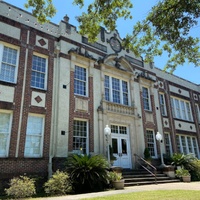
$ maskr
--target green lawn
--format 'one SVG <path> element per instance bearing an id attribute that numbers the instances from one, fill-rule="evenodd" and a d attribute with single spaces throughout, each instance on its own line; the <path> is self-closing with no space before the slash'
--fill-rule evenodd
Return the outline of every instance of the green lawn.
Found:
<path id="1" fill-rule="evenodd" d="M 87 200 L 199 200 L 200 198 L 200 189 L 199 191 L 193 190 L 195 191 L 187 190 L 166 190 L 164 191 L 153 191 L 137 192 L 124 194 L 120 194 L 109 196 L 102 197 L 90 198 L 84 199 Z"/>

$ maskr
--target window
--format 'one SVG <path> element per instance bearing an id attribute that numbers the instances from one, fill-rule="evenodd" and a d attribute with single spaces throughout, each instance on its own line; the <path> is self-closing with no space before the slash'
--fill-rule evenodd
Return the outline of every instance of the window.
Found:
<path id="1" fill-rule="evenodd" d="M 120 134 L 127 135 L 128 134 L 127 129 L 127 127 L 125 126 L 123 126 L 111 125 L 111 133 L 116 134 Z"/>
<path id="2" fill-rule="evenodd" d="M 172 149 L 170 135 L 169 133 L 164 133 L 164 137 L 165 145 L 166 154 L 170 156 L 172 155 Z"/>
<path id="3" fill-rule="evenodd" d="M 87 86 L 86 77 L 87 77 L 86 73 L 86 69 L 82 67 L 76 66 L 75 65 L 74 81 L 74 94 L 85 96 L 86 96 L 86 90 Z"/>
<path id="4" fill-rule="evenodd" d="M 25 154 L 24 152 L 25 157 L 42 157 L 43 140 L 44 126 L 44 116 L 35 115 L 33 114 L 29 114 L 28 119 L 26 133 L 25 150 Z"/>
<path id="5" fill-rule="evenodd" d="M 47 59 L 45 58 L 34 55 L 33 54 L 32 67 L 31 82 L 31 86 L 35 88 L 44 89 L 46 89 L 47 70 Z"/>
<path id="6" fill-rule="evenodd" d="M 187 101 L 186 103 L 186 107 L 188 119 L 190 121 L 192 121 L 192 118 L 190 105 Z"/>
<path id="7" fill-rule="evenodd" d="M 87 154 L 88 152 L 88 140 L 87 121 L 84 121 L 74 120 L 73 133 L 73 152 L 79 154 Z"/>
<path id="8" fill-rule="evenodd" d="M 160 105 L 161 113 L 164 117 L 165 116 L 167 115 L 166 112 L 166 108 L 165 101 L 164 94 L 159 94 Z"/>
<path id="9" fill-rule="evenodd" d="M 142 87 L 142 98 L 143 100 L 144 110 L 150 110 L 150 101 L 148 88 Z"/>
<path id="10" fill-rule="evenodd" d="M 110 76 L 105 75 L 104 85 L 105 93 L 105 99 L 108 101 L 125 105 L 129 105 L 129 94 L 128 83 L 126 81 L 118 79 L 113 77 L 108 77 Z"/>
<path id="11" fill-rule="evenodd" d="M 0 157 L 6 157 L 8 156 L 9 144 L 11 129 L 12 114 L 8 112 L 4 111 L 0 111 Z"/>
<path id="12" fill-rule="evenodd" d="M 196 112 L 198 121 L 199 124 L 200 122 L 200 112 L 198 104 L 195 104 L 195 106 L 196 110 L 195 108 Z"/>
<path id="13" fill-rule="evenodd" d="M 177 99 L 173 97 L 171 97 L 171 101 L 172 111 L 173 117 L 184 120 L 191 121 L 193 120 L 192 117 L 190 103 L 183 100 Z"/>
<path id="14" fill-rule="evenodd" d="M 176 135 L 176 139 L 178 152 L 179 153 L 187 154 L 192 153 L 198 158 L 199 158 L 198 146 L 196 137 L 185 135 Z"/>
<path id="15" fill-rule="evenodd" d="M 156 155 L 155 145 L 155 141 L 154 132 L 151 130 L 146 130 L 147 143 L 147 147 L 149 150 L 151 157 L 155 157 Z"/>
<path id="16" fill-rule="evenodd" d="M 0 80 L 3 81 L 7 82 L 16 83 L 17 70 L 18 60 L 18 51 L 16 49 L 5 46 L 4 47 L 1 43 L 0 45 Z"/>

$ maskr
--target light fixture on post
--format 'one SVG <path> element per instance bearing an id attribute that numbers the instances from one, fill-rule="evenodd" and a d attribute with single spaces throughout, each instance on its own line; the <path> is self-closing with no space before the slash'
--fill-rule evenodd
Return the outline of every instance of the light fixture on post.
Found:
<path id="1" fill-rule="evenodd" d="M 107 124 L 106 127 L 104 129 L 104 133 L 106 138 L 107 148 L 107 152 L 109 167 L 110 165 L 110 155 L 109 142 L 109 137 L 111 134 L 111 130 L 109 126 Z"/>
<path id="2" fill-rule="evenodd" d="M 160 168 L 163 168 L 167 166 L 165 165 L 164 162 L 163 156 L 161 143 L 163 142 L 162 136 L 158 131 L 156 135 L 156 140 L 160 142 L 160 151 L 161 159 L 161 163 Z"/>

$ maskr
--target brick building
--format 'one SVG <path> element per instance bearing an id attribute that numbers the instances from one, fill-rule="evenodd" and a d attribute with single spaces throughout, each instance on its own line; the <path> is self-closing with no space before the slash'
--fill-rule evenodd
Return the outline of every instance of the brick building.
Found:
<path id="1" fill-rule="evenodd" d="M 98 41 L 92 44 L 88 42 L 87 38 L 78 34 L 76 27 L 70 24 L 66 16 L 58 25 L 51 23 L 40 25 L 31 14 L 12 5 L 0 1 L 0 177 L 10 177 L 14 174 L 21 174 L 25 173 L 46 175 L 52 173 L 52 166 L 57 166 L 59 161 L 67 157 L 69 153 L 106 154 L 107 145 L 104 130 L 106 125 L 111 126 L 111 135 L 108 142 L 113 146 L 114 155 L 118 158 L 113 164 L 125 168 L 135 168 L 135 162 L 134 153 L 143 156 L 145 146 L 149 148 L 152 158 L 158 159 L 160 155 L 160 146 L 154 135 L 159 131 L 163 137 L 162 149 L 165 154 L 171 155 L 175 152 L 188 153 L 194 153 L 199 159 L 200 134 L 199 130 L 200 116 L 200 86 L 173 75 L 165 73 L 150 63 L 144 63 L 142 58 L 136 58 L 132 52 L 122 47 L 122 40 L 117 31 L 109 33 L 102 28 L 98 36 Z"/>

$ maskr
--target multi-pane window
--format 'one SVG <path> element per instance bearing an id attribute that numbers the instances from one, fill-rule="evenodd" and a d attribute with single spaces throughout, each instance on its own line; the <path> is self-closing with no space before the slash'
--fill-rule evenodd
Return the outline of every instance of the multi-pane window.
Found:
<path id="1" fill-rule="evenodd" d="M 2 81 L 14 83 L 16 82 L 17 67 L 18 59 L 18 51 L 15 49 L 5 46 L 4 46 L 0 44 L 0 80 Z"/>
<path id="2" fill-rule="evenodd" d="M 161 113 L 164 117 L 165 116 L 167 115 L 166 112 L 166 108 L 165 101 L 164 94 L 159 94 L 160 105 Z"/>
<path id="3" fill-rule="evenodd" d="M 173 117 L 184 120 L 191 121 L 193 120 L 192 117 L 190 103 L 183 100 L 182 100 L 175 98 L 171 97 L 171 101 L 172 111 Z"/>
<path id="4" fill-rule="evenodd" d="M 179 154 L 180 153 L 187 154 L 192 153 L 198 158 L 199 158 L 199 154 L 197 141 L 196 137 L 190 136 L 186 135 L 188 136 L 182 135 L 176 135 L 177 149 Z"/>
<path id="5" fill-rule="evenodd" d="M 181 148 L 180 139 L 178 135 L 176 135 L 176 138 L 177 150 L 178 153 L 181 153 Z"/>
<path id="6" fill-rule="evenodd" d="M 164 133 L 164 137 L 165 145 L 166 154 L 170 156 L 172 155 L 172 149 L 170 135 L 169 133 Z"/>
<path id="7" fill-rule="evenodd" d="M 196 112 L 198 121 L 199 124 L 200 122 L 200 112 L 198 104 L 195 104 L 195 106 L 196 110 L 195 108 Z"/>
<path id="8" fill-rule="evenodd" d="M 87 81 L 86 81 L 87 79 L 86 68 L 81 67 L 77 66 L 75 66 L 74 79 L 74 94 L 85 96 L 86 96 Z"/>
<path id="9" fill-rule="evenodd" d="M 199 158 L 199 154 L 197 141 L 195 137 L 192 137 L 192 143 L 193 151 L 196 157 Z"/>
<path id="10" fill-rule="evenodd" d="M 45 58 L 34 55 L 33 56 L 32 61 L 32 65 L 31 82 L 31 87 L 32 87 L 40 89 L 46 89 L 47 70 L 47 59 Z"/>
<path id="11" fill-rule="evenodd" d="M 125 126 L 111 125 L 111 133 L 116 134 L 122 134 L 127 135 L 128 134 L 127 129 L 127 127 Z"/>
<path id="12" fill-rule="evenodd" d="M 0 157 L 7 157 L 8 155 L 9 142 L 11 129 L 11 125 L 12 117 L 11 113 L 0 111 Z"/>
<path id="13" fill-rule="evenodd" d="M 150 101 L 149 92 L 148 88 L 144 87 L 142 87 L 142 93 L 143 105 L 145 110 L 150 110 Z"/>
<path id="14" fill-rule="evenodd" d="M 192 121 L 192 117 L 190 105 L 187 101 L 186 103 L 186 107 L 188 119 L 190 121 Z"/>
<path id="15" fill-rule="evenodd" d="M 86 121 L 74 120 L 73 131 L 73 152 L 79 154 L 87 154 L 88 152 L 88 132 L 87 123 Z"/>
<path id="16" fill-rule="evenodd" d="M 105 93 L 105 99 L 112 102 L 127 105 L 129 105 L 129 94 L 128 83 L 126 81 L 122 80 L 112 77 L 105 75 L 104 85 Z"/>
<path id="17" fill-rule="evenodd" d="M 182 152 L 185 154 L 187 154 L 188 148 L 187 150 L 186 140 L 185 136 L 181 136 Z"/>
<path id="18" fill-rule="evenodd" d="M 42 151 L 43 146 L 43 142 L 44 124 L 44 116 L 29 114 L 28 119 L 26 133 L 25 150 L 24 156 L 27 157 L 42 157 L 43 149 Z"/>
<path id="19" fill-rule="evenodd" d="M 156 155 L 155 145 L 155 141 L 154 132 L 151 130 L 146 130 L 147 143 L 147 147 L 149 150 L 151 157 L 155 157 Z"/>

